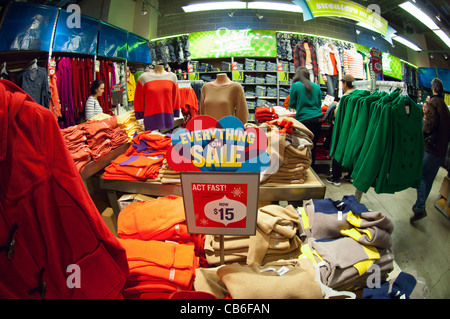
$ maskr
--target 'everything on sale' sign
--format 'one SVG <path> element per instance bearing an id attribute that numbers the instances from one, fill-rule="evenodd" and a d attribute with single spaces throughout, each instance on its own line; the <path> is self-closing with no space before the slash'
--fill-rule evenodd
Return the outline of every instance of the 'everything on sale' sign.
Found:
<path id="1" fill-rule="evenodd" d="M 180 172 L 190 171 L 207 172 L 261 172 L 270 165 L 270 157 L 266 151 L 268 144 L 268 139 L 264 131 L 255 127 L 246 128 L 238 118 L 231 116 L 224 117 L 218 121 L 209 116 L 198 116 L 191 120 L 185 129 L 178 129 L 173 133 L 172 140 L 172 145 L 167 154 L 167 160 L 170 167 L 174 170 Z"/>

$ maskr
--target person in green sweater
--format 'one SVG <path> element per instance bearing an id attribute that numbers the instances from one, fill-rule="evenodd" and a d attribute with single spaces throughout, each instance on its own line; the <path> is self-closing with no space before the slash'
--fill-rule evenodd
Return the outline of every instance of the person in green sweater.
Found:
<path id="1" fill-rule="evenodd" d="M 314 134 L 313 143 L 314 145 L 312 151 L 312 165 L 315 165 L 315 154 L 316 144 L 321 128 L 323 114 L 321 110 L 322 100 L 322 94 L 319 85 L 310 81 L 309 78 L 309 73 L 306 67 L 298 67 L 294 76 L 290 92 L 289 108 L 292 108 L 296 110 L 295 118 L 303 124 Z"/>

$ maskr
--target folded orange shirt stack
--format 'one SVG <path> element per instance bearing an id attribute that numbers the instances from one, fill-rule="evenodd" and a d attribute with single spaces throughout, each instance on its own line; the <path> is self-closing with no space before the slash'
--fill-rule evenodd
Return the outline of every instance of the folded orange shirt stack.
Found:
<path id="1" fill-rule="evenodd" d="M 110 180 L 144 181 L 148 179 L 157 179 L 164 157 L 154 157 L 134 155 L 130 156 L 122 154 L 110 163 L 111 164 L 105 168 L 105 172 L 103 175 L 103 179 Z"/>
<path id="2" fill-rule="evenodd" d="M 126 251 L 130 270 L 130 275 L 123 291 L 124 298 L 168 298 L 171 293 L 180 290 L 192 290 L 195 276 L 195 269 L 206 264 L 204 249 L 205 235 L 188 234 L 182 197 L 174 196 L 167 196 L 150 201 L 133 203 L 125 207 L 119 214 L 117 227 L 120 240 Z"/>
<path id="3" fill-rule="evenodd" d="M 128 141 L 128 136 L 125 130 L 117 127 L 117 118 L 114 116 L 103 120 L 97 121 L 89 121 L 82 124 L 61 130 L 63 137 L 79 171 L 81 173 L 86 165 L 92 160 L 97 161 L 114 149 Z"/>
<path id="4" fill-rule="evenodd" d="M 73 126 L 68 128 L 60 130 L 63 136 L 69 151 L 72 157 L 79 172 L 82 172 L 85 166 L 91 161 L 91 157 L 92 153 L 86 142 L 87 138 L 85 134 L 85 131 L 76 126 Z"/>
<path id="5" fill-rule="evenodd" d="M 278 115 L 273 107 L 257 107 L 255 111 L 255 117 L 258 123 L 263 123 L 267 121 L 273 120 L 278 118 Z"/>
<path id="6" fill-rule="evenodd" d="M 102 178 L 109 180 L 121 180 L 144 181 L 148 179 L 157 179 L 163 163 L 167 151 L 171 145 L 171 137 L 172 136 L 148 131 L 138 134 L 136 134 L 132 141 L 132 143 L 125 153 L 112 161 L 110 165 L 105 168 L 105 172 Z"/>

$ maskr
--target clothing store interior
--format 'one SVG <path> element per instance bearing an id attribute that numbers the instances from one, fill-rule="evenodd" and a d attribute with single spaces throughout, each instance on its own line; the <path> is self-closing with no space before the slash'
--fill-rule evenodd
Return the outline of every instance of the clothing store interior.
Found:
<path id="1" fill-rule="evenodd" d="M 255 300 L 321 299 L 450 299 L 450 2 L 435 0 L 297 0 L 293 1 L 135 0 L 0 0 L 0 299 L 180 299 L 253 300 L 253 305 L 241 304 L 238 311 L 255 314 L 270 310 Z M 173 308 L 176 314 L 201 312 L 202 308 Z M 217 309 L 228 314 L 234 308 Z"/>

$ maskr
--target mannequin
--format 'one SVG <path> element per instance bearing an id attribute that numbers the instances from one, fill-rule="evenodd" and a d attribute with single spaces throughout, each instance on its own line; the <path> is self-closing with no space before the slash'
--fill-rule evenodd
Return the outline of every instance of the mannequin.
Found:
<path id="1" fill-rule="evenodd" d="M 341 78 L 341 65 L 340 60 L 339 51 L 335 44 L 330 42 L 325 45 L 319 48 L 318 57 L 319 63 L 319 67 L 321 71 L 323 79 L 327 86 L 327 94 L 331 96 L 336 97 L 336 91 L 338 87 L 339 83 L 339 78 Z"/>
<path id="2" fill-rule="evenodd" d="M 145 130 L 149 131 L 161 129 L 174 129 L 174 118 L 180 117 L 180 100 L 177 77 L 173 72 L 169 72 L 165 70 L 163 65 L 161 64 L 156 66 L 152 71 L 143 73 L 138 79 L 136 86 L 134 105 L 135 115 L 137 120 L 143 119 Z"/>
<path id="3" fill-rule="evenodd" d="M 208 83 L 202 87 L 200 105 L 200 115 L 208 115 L 218 120 L 226 116 L 236 116 L 243 124 L 247 123 L 249 114 L 244 91 L 241 84 L 230 80 L 230 79 L 226 73 L 219 73 L 214 81 Z"/>
<path id="4" fill-rule="evenodd" d="M 226 73 L 219 73 L 221 74 L 217 74 L 216 80 L 214 80 L 211 84 L 219 86 L 222 86 L 230 84 L 233 81 L 231 81 Z"/>
<path id="5" fill-rule="evenodd" d="M 164 66 L 160 64 L 158 65 L 156 65 L 154 69 L 151 72 L 155 74 L 162 75 L 164 75 L 168 73 L 164 68 Z"/>
<path id="6" fill-rule="evenodd" d="M 299 43 L 295 46 L 294 53 L 294 63 L 296 70 L 300 66 L 304 66 L 308 69 L 310 76 L 310 80 L 317 83 L 318 72 L 318 68 L 316 51 L 314 45 L 309 42 L 305 40 L 301 44 Z"/>
<path id="7" fill-rule="evenodd" d="M 352 46 L 350 50 L 348 50 L 344 51 L 344 70 L 345 74 L 349 74 L 351 75 L 356 79 L 364 79 L 364 59 L 362 55 L 358 52 L 354 46 Z"/>

